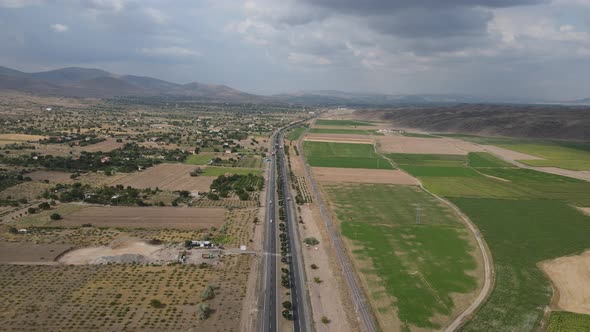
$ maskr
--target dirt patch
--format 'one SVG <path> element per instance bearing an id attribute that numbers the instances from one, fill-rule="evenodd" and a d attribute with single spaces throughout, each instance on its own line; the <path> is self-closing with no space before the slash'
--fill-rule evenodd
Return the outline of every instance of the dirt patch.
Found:
<path id="1" fill-rule="evenodd" d="M 117 179 L 109 184 L 114 185 L 119 184 L 141 189 L 148 188 L 158 188 L 164 190 L 174 191 L 178 190 L 199 191 L 209 191 L 211 185 L 215 177 L 205 176 L 191 177 L 189 173 L 198 167 L 193 165 L 175 164 L 160 164 L 149 168 L 141 172 L 132 173 Z"/>
<path id="2" fill-rule="evenodd" d="M 590 215 L 590 208 L 586 207 L 587 208 L 583 208 L 579 207 L 578 209 L 587 214 Z"/>
<path id="3" fill-rule="evenodd" d="M 586 251 L 582 255 L 563 257 L 539 264 L 551 280 L 556 290 L 554 295 L 553 304 L 559 309 L 567 311 L 585 314 L 590 314 L 590 251 Z"/>
<path id="4" fill-rule="evenodd" d="M 17 243 L 0 242 L 0 264 L 39 264 L 41 263 L 52 264 L 55 258 L 63 252 L 71 248 L 73 245 L 65 244 L 38 244 L 21 242 Z"/>
<path id="5" fill-rule="evenodd" d="M 307 134 L 305 138 L 306 141 L 327 142 L 349 143 L 366 144 L 372 144 L 373 140 L 367 136 L 364 137 L 359 135 L 341 134 Z"/>
<path id="6" fill-rule="evenodd" d="M 52 185 L 43 183 L 35 182 L 24 182 L 8 188 L 0 192 L 0 198 L 5 199 L 9 198 L 14 199 L 19 199 L 24 198 L 30 201 L 36 199 L 47 189 Z"/>
<path id="7" fill-rule="evenodd" d="M 115 138 L 107 138 L 106 140 L 95 144 L 87 145 L 89 146 L 80 147 L 79 150 L 87 152 L 109 152 L 116 149 L 122 148 L 125 144 L 122 142 L 117 142 Z"/>
<path id="8" fill-rule="evenodd" d="M 44 181 L 46 180 L 52 183 L 63 183 L 72 182 L 72 179 L 70 177 L 72 173 L 68 173 L 64 172 L 54 171 L 39 170 L 29 173 L 25 175 L 28 176 L 34 181 Z"/>
<path id="9" fill-rule="evenodd" d="M 381 150 L 387 153 L 429 154 L 443 154 L 466 155 L 470 152 L 479 152 L 484 151 L 483 148 L 471 143 L 455 139 L 447 138 L 426 138 L 410 137 L 395 135 L 389 135 L 385 136 L 377 136 L 376 138 Z"/>
<path id="10" fill-rule="evenodd" d="M 190 230 L 214 227 L 218 228 L 224 223 L 225 210 L 221 208 L 186 208 L 164 207 L 125 207 L 103 206 L 90 206 L 81 209 L 73 213 L 66 216 L 62 220 L 54 222 L 53 225 L 75 226 L 79 226 L 83 224 L 89 224 L 100 227 L 147 228 L 156 228 L 185 229 Z"/>
<path id="11" fill-rule="evenodd" d="M 314 178 L 321 182 L 348 183 L 381 183 L 407 185 L 417 185 L 419 184 L 417 180 L 406 173 L 399 170 L 380 170 L 364 169 L 317 167 L 312 167 Z"/>
<path id="12" fill-rule="evenodd" d="M 505 159 L 513 161 L 520 160 L 545 160 L 542 158 L 538 157 L 523 153 L 522 153 L 507 149 L 491 145 L 482 145 L 483 149 L 488 152 L 499 156 Z"/>

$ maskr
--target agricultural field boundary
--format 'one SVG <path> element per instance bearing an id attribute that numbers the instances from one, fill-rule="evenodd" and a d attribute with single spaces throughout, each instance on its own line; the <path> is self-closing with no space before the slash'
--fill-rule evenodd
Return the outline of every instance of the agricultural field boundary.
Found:
<path id="1" fill-rule="evenodd" d="M 420 188 L 448 206 L 457 213 L 470 230 L 478 243 L 478 246 L 482 254 L 484 266 L 484 283 L 480 292 L 475 301 L 454 319 L 444 330 L 446 332 L 456 331 L 474 315 L 485 302 L 491 293 L 495 280 L 495 275 L 491 253 L 480 232 L 475 225 L 459 208 L 449 201 L 427 190 L 420 180 L 417 177 L 416 179 Z M 375 153 L 380 155 L 391 163 L 396 168 L 403 172 L 407 173 L 389 158 L 378 151 L 377 144 L 374 144 Z"/>

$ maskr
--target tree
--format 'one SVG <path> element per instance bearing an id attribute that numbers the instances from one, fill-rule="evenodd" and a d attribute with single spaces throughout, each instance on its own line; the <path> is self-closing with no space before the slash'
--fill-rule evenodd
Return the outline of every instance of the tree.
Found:
<path id="1" fill-rule="evenodd" d="M 58 213 L 53 213 L 53 215 L 52 213 L 50 217 L 51 219 L 52 220 L 58 220 L 62 219 L 61 215 Z"/>
<path id="2" fill-rule="evenodd" d="M 210 315 L 211 313 L 211 309 L 208 304 L 204 303 L 199 303 L 197 306 L 197 316 L 199 320 L 203 320 L 207 319 Z"/>
<path id="3" fill-rule="evenodd" d="M 18 232 L 17 228 L 15 227 L 9 227 L 8 231 L 13 234 L 17 234 Z"/>
<path id="4" fill-rule="evenodd" d="M 38 205 L 38 208 L 45 210 L 51 209 L 50 208 L 50 204 L 46 202 L 43 202 Z"/>
<path id="5" fill-rule="evenodd" d="M 282 305 L 285 309 L 290 310 L 292 309 L 292 303 L 289 301 L 284 301 L 282 304 Z"/>
<path id="6" fill-rule="evenodd" d="M 29 214 L 33 214 L 37 212 L 37 209 L 32 207 L 29 207 L 27 211 Z"/>

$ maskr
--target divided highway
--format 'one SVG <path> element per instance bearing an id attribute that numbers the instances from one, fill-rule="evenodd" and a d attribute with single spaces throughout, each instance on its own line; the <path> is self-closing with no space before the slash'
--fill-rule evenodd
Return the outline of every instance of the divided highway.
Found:
<path id="1" fill-rule="evenodd" d="M 297 225 L 296 211 L 290 190 L 290 180 L 283 148 L 283 133 L 297 123 L 281 129 L 273 135 L 272 139 L 274 155 L 271 156 L 267 193 L 266 216 L 265 220 L 266 226 L 264 246 L 266 254 L 264 267 L 264 300 L 261 325 L 261 330 L 273 332 L 279 330 L 280 317 L 279 313 L 282 309 L 279 299 L 279 293 L 282 289 L 287 293 L 287 288 L 282 288 L 278 282 L 279 269 L 278 262 L 279 256 L 277 248 L 277 240 L 278 236 L 277 227 L 278 218 L 277 195 L 277 168 L 280 173 L 282 193 L 284 198 L 285 222 L 289 236 L 289 248 L 288 253 L 291 287 L 289 291 L 291 296 L 293 319 L 293 330 L 297 332 L 301 331 L 305 332 L 312 331 L 311 322 L 311 314 L 306 287 L 305 271 L 302 259 L 301 248 Z"/>

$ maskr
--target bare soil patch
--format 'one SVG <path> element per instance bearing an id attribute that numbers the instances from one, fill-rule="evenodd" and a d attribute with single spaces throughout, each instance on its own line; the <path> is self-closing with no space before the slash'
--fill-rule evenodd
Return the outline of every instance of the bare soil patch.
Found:
<path id="1" fill-rule="evenodd" d="M 523 153 L 522 153 L 507 149 L 491 145 L 483 145 L 483 149 L 488 152 L 499 156 L 505 159 L 513 161 L 520 160 L 545 160 L 542 158 Z"/>
<path id="2" fill-rule="evenodd" d="M 0 145 L 14 143 L 31 142 L 35 142 L 45 138 L 47 137 L 39 135 L 17 134 L 0 134 Z"/>
<path id="3" fill-rule="evenodd" d="M 0 192 L 0 198 L 5 199 L 11 198 L 12 199 L 19 199 L 24 198 L 30 201 L 36 199 L 47 189 L 52 185 L 43 183 L 35 182 L 24 182 L 8 188 Z"/>
<path id="4" fill-rule="evenodd" d="M 0 242 L 0 264 L 35 264 L 44 263 L 51 264 L 57 256 L 73 246 L 69 244 L 39 244 L 20 242 L 11 243 L 9 242 Z"/>
<path id="5" fill-rule="evenodd" d="M 61 183 L 72 182 L 70 177 L 72 173 L 53 171 L 39 170 L 26 174 L 34 181 L 44 181 L 46 180 L 52 183 Z"/>
<path id="6" fill-rule="evenodd" d="M 584 314 L 590 314 L 590 251 L 586 251 L 582 255 L 563 257 L 539 264 L 551 280 L 556 290 L 554 295 L 553 304 L 557 306 L 557 309 Z"/>
<path id="7" fill-rule="evenodd" d="M 590 207 L 587 207 L 583 208 L 578 208 L 578 209 L 587 214 L 590 215 Z"/>
<path id="8" fill-rule="evenodd" d="M 346 134 L 324 134 L 308 133 L 305 138 L 306 141 L 327 142 L 349 143 L 368 144 L 372 144 L 373 140 L 367 136 Z"/>
<path id="9" fill-rule="evenodd" d="M 224 223 L 225 210 L 221 208 L 186 208 L 164 207 L 130 207 L 108 206 L 88 206 L 66 216 L 61 220 L 53 223 L 56 225 L 73 226 L 79 226 L 83 224 L 89 224 L 100 227 L 157 228 L 184 229 L 188 230 L 215 227 L 219 227 Z"/>
<path id="10" fill-rule="evenodd" d="M 410 137 L 395 135 L 389 135 L 385 136 L 376 136 L 377 141 L 380 145 L 382 151 L 389 153 L 427 154 L 445 154 L 466 155 L 470 152 L 480 152 L 485 150 L 481 147 L 472 143 L 450 138 L 426 138 Z"/>
<path id="11" fill-rule="evenodd" d="M 159 164 L 144 171 L 132 173 L 113 181 L 110 185 L 115 185 L 119 184 L 141 189 L 148 188 L 157 188 L 172 191 L 180 190 L 197 191 L 209 191 L 211 184 L 216 177 L 205 176 L 191 177 L 189 173 L 198 167 L 193 165 L 175 164 Z"/>
<path id="12" fill-rule="evenodd" d="M 79 148 L 79 150 L 89 152 L 108 152 L 117 149 L 121 148 L 125 145 L 124 144 L 123 142 L 116 142 L 116 138 L 109 138 L 104 141 Z"/>
<path id="13" fill-rule="evenodd" d="M 554 167 L 533 167 L 533 169 L 538 170 L 544 172 L 551 173 L 564 176 L 575 178 L 587 181 L 590 181 L 590 171 L 578 171 L 570 170 Z"/>
<path id="14" fill-rule="evenodd" d="M 381 183 L 407 185 L 417 185 L 419 184 L 417 180 L 406 173 L 399 170 L 384 170 L 362 169 L 342 168 L 320 167 L 312 167 L 314 178 L 321 182 L 348 183 Z"/>

